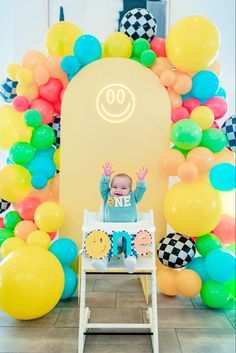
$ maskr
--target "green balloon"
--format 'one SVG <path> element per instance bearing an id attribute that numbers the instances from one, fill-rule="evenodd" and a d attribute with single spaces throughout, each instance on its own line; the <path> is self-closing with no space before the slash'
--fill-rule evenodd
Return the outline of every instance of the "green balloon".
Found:
<path id="1" fill-rule="evenodd" d="M 207 280 L 203 285 L 200 293 L 203 303 L 208 306 L 212 308 L 221 308 L 225 307 L 228 303 L 231 297 L 230 291 L 224 283 L 217 282 L 212 280 Z"/>
<path id="2" fill-rule="evenodd" d="M 172 147 L 170 148 L 173 149 L 180 151 L 185 157 L 186 157 L 189 152 L 189 150 L 185 150 L 180 148 L 175 145 Z"/>
<path id="3" fill-rule="evenodd" d="M 143 38 L 140 38 L 136 40 L 133 42 L 132 56 L 138 57 L 139 58 L 144 50 L 150 49 L 150 45 L 148 41 L 149 40 L 147 40 Z"/>
<path id="4" fill-rule="evenodd" d="M 14 232 L 10 229 L 5 228 L 1 228 L 0 231 L 0 248 L 2 244 L 2 243 L 9 238 L 14 237 Z"/>
<path id="5" fill-rule="evenodd" d="M 42 116 L 40 112 L 36 110 L 32 109 L 30 109 L 26 111 L 24 115 L 24 120 L 26 124 L 27 125 L 31 127 L 37 127 L 41 124 L 42 120 Z"/>
<path id="6" fill-rule="evenodd" d="M 174 144 L 179 148 L 186 150 L 190 150 L 195 147 L 196 147 L 200 144 L 202 137 L 202 131 L 198 124 L 193 120 L 191 119 L 182 119 L 173 125 L 171 131 L 171 139 Z"/>
<path id="7" fill-rule="evenodd" d="M 202 139 L 200 145 L 200 146 L 205 147 L 209 149 L 213 152 L 216 153 L 221 151 L 226 147 L 228 143 L 227 138 L 224 132 L 218 129 L 215 128 L 211 128 L 204 131 L 203 130 Z"/>
<path id="8" fill-rule="evenodd" d="M 235 308 L 236 302 L 234 298 L 230 298 L 227 304 L 221 309 L 226 310 L 236 309 Z"/>
<path id="9" fill-rule="evenodd" d="M 208 255 L 207 254 L 213 250 L 222 248 L 222 244 L 219 239 L 218 237 L 213 234 L 210 233 L 199 237 L 198 238 L 196 242 L 196 246 L 198 253 L 204 257 Z"/>
<path id="10" fill-rule="evenodd" d="M 140 57 L 140 61 L 143 65 L 148 67 L 149 66 L 153 65 L 154 64 L 156 60 L 156 56 L 155 52 L 149 49 L 143 51 Z"/>
<path id="11" fill-rule="evenodd" d="M 133 56 L 129 59 L 131 59 L 135 61 L 140 63 L 140 58 Z"/>
<path id="12" fill-rule="evenodd" d="M 231 252 L 236 255 L 236 243 L 232 243 L 228 245 L 227 245 L 225 249 Z"/>
<path id="13" fill-rule="evenodd" d="M 54 131 L 50 126 L 42 124 L 38 127 L 37 127 L 33 130 L 31 139 L 30 143 L 38 150 L 45 150 L 50 148 L 55 141 L 55 135 Z"/>
<path id="14" fill-rule="evenodd" d="M 26 142 L 17 142 L 11 146 L 9 153 L 10 158 L 13 162 L 17 164 L 24 165 L 30 162 L 34 157 L 36 152 L 34 147 L 30 144 Z"/>
<path id="15" fill-rule="evenodd" d="M 230 292 L 231 296 L 235 299 L 236 299 L 236 277 L 233 278 L 229 281 L 225 283 Z"/>
<path id="16" fill-rule="evenodd" d="M 14 230 L 15 227 L 22 219 L 17 211 L 11 211 L 7 213 L 4 218 L 4 226 L 9 229 Z"/>

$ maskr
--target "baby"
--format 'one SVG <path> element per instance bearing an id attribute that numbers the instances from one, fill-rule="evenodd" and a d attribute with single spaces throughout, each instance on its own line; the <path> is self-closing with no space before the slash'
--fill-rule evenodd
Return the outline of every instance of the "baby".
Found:
<path id="1" fill-rule="evenodd" d="M 112 165 L 110 162 L 106 162 L 103 166 L 104 173 L 101 178 L 100 185 L 100 192 L 104 202 L 103 207 L 103 222 L 137 222 L 137 204 L 142 198 L 146 190 L 145 178 L 148 172 L 147 168 L 140 168 L 137 174 L 138 179 L 135 191 L 132 191 L 132 179 L 126 174 L 118 174 L 113 177 L 110 184 L 110 178 L 113 172 L 112 169 Z M 124 261 L 127 271 L 130 273 L 134 272 L 136 267 L 137 261 L 135 256 L 127 256 L 126 256 Z M 93 265 L 99 272 L 105 272 L 107 268 L 109 257 L 98 260 L 93 260 Z M 122 249 L 122 244 L 120 240 L 119 245 L 121 251 Z"/>

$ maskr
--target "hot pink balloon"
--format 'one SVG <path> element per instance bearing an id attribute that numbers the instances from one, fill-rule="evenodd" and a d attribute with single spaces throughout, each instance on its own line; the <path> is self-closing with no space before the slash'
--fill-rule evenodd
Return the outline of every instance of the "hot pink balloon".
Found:
<path id="1" fill-rule="evenodd" d="M 43 99 L 39 98 L 37 98 L 31 102 L 30 109 L 34 109 L 40 112 L 42 116 L 42 124 L 48 124 L 52 122 L 54 117 L 54 110 L 52 105 L 48 102 Z"/>
<path id="2" fill-rule="evenodd" d="M 150 42 L 150 49 L 154 51 L 155 52 L 157 57 L 166 57 L 165 40 L 164 38 L 158 37 L 154 39 Z"/>
<path id="3" fill-rule="evenodd" d="M 34 215 L 36 208 L 40 205 L 41 201 L 35 197 L 28 197 L 19 202 L 18 211 L 20 215 L 24 220 L 28 220 L 33 221 L 34 219 Z"/>
<path id="4" fill-rule="evenodd" d="M 198 99 L 194 98 L 190 98 L 186 99 L 183 103 L 182 106 L 186 108 L 189 112 L 190 113 L 197 107 L 202 105 L 200 101 Z"/>
<path id="5" fill-rule="evenodd" d="M 220 240 L 221 241 L 223 245 L 226 245 L 235 242 L 235 235 L 236 237 L 235 230 L 235 218 L 232 217 L 227 215 L 222 215 L 220 221 L 217 226 L 211 233 L 215 234 Z"/>
<path id="6" fill-rule="evenodd" d="M 60 94 L 63 88 L 62 82 L 59 79 L 51 77 L 46 83 L 40 86 L 39 91 L 41 97 L 47 101 L 51 103 L 55 103 L 60 100 Z"/>
<path id="7" fill-rule="evenodd" d="M 13 100 L 12 102 L 13 106 L 14 107 L 16 111 L 21 112 L 25 112 L 29 107 L 30 103 L 28 99 L 26 97 L 22 96 L 16 96 Z"/>
<path id="8" fill-rule="evenodd" d="M 189 118 L 189 112 L 186 108 L 182 106 L 183 107 L 178 107 L 173 109 L 171 113 L 171 119 L 173 123 L 175 123 L 180 120 Z"/>
<path id="9" fill-rule="evenodd" d="M 214 121 L 211 127 L 212 128 L 220 129 L 220 127 L 216 121 Z"/>
<path id="10" fill-rule="evenodd" d="M 226 113 L 228 109 L 228 105 L 226 100 L 223 98 L 219 96 L 215 96 L 217 97 L 210 98 L 204 105 L 208 107 L 213 111 L 215 119 L 219 119 L 223 117 Z"/>

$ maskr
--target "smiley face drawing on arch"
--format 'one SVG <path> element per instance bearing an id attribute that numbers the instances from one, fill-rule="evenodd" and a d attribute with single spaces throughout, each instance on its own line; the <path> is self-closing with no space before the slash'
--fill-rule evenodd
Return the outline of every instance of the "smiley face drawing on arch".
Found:
<path id="1" fill-rule="evenodd" d="M 101 230 L 95 230 L 90 232 L 87 236 L 85 240 L 85 245 L 86 253 L 87 253 L 89 257 L 93 258 L 97 258 L 97 259 L 105 257 L 108 253 L 110 249 L 111 243 L 111 241 L 108 234 L 105 232 Z"/>
<path id="2" fill-rule="evenodd" d="M 128 120 L 131 116 L 135 108 L 135 100 L 133 92 L 124 84 L 113 83 L 105 86 L 99 92 L 96 99 L 96 104 L 97 110 L 100 116 L 105 120 L 112 123 L 120 123 Z"/>

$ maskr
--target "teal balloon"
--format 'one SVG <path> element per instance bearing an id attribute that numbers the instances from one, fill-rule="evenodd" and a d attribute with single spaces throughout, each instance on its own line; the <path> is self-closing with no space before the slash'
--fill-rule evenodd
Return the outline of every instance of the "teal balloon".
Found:
<path id="1" fill-rule="evenodd" d="M 77 276 L 73 270 L 69 267 L 67 266 L 63 266 L 64 274 L 64 289 L 62 294 L 61 299 L 67 299 L 71 297 L 74 293 L 77 287 L 78 281 Z"/>
<path id="2" fill-rule="evenodd" d="M 202 137 L 202 131 L 198 124 L 193 120 L 189 119 L 183 119 L 174 124 L 171 130 L 171 139 L 174 144 L 179 148 L 186 150 L 189 150 L 193 148 L 198 146 L 200 144 Z"/>
<path id="3" fill-rule="evenodd" d="M 206 271 L 208 275 L 212 280 L 220 282 L 225 282 L 230 281 L 234 276 L 235 278 L 236 264 L 236 257 L 230 252 L 223 250 L 218 249 L 212 251 L 206 256 L 205 261 L 205 265 Z"/>
<path id="4" fill-rule="evenodd" d="M 201 290 L 200 295 L 204 304 L 212 308 L 222 308 L 226 306 L 231 298 L 231 295 L 229 290 L 224 283 L 220 283 L 212 280 L 207 280 L 203 285 Z"/>
<path id="5" fill-rule="evenodd" d="M 37 157 L 46 157 L 52 159 L 53 159 L 54 154 L 56 150 L 57 149 L 53 146 L 52 145 L 49 149 L 45 150 L 37 151 L 36 154 Z"/>
<path id="6" fill-rule="evenodd" d="M 67 266 L 71 264 L 71 263 L 75 261 L 78 255 L 78 250 L 77 246 L 74 241 L 68 238 L 60 238 L 53 242 L 53 243 L 48 250 L 56 256 L 63 266 Z"/>
<path id="7" fill-rule="evenodd" d="M 223 191 L 229 191 L 233 190 L 236 186 L 236 167 L 233 165 L 229 163 L 220 163 L 213 167 L 210 171 L 209 175 L 209 179 L 211 184 L 216 190 Z"/>
<path id="8" fill-rule="evenodd" d="M 33 175 L 32 174 L 31 183 L 34 188 L 39 190 L 45 188 L 47 186 L 48 180 L 47 176 L 45 174 L 39 173 L 37 173 Z"/>
<path id="9" fill-rule="evenodd" d="M 193 97 L 191 95 L 190 93 L 186 93 L 188 94 L 181 95 L 182 101 L 183 102 L 188 99 Z"/>
<path id="10" fill-rule="evenodd" d="M 205 147 L 209 149 L 214 153 L 220 152 L 221 151 L 226 147 L 228 143 L 227 138 L 224 132 L 218 129 L 214 128 L 210 128 L 202 132 L 202 139 L 200 145 L 200 146 Z"/>
<path id="11" fill-rule="evenodd" d="M 227 94 L 224 88 L 220 87 L 216 93 L 215 96 L 219 96 L 225 99 L 227 99 Z"/>
<path id="12" fill-rule="evenodd" d="M 17 164 L 22 165 L 24 165 L 30 162 L 34 157 L 36 152 L 34 147 L 30 144 L 26 142 L 17 142 L 11 146 L 9 153 L 10 160 Z"/>
<path id="13" fill-rule="evenodd" d="M 28 168 L 31 174 L 34 175 L 40 173 L 38 174 L 43 174 L 48 178 L 46 179 L 51 179 L 54 175 L 56 173 L 56 169 L 55 164 L 51 158 L 38 156 L 33 159 L 33 161 L 29 164 Z"/>
<path id="14" fill-rule="evenodd" d="M 95 37 L 89 34 L 84 34 L 86 35 L 81 35 L 76 41 L 74 45 L 74 53 L 77 58 L 81 64 L 83 66 L 84 66 L 92 62 L 101 58 L 102 52 L 102 48 L 100 43 L 98 39 Z"/>
<path id="15" fill-rule="evenodd" d="M 214 73 L 210 71 L 205 70 L 199 72 L 194 76 L 192 78 L 192 88 L 190 92 L 191 96 L 200 100 L 207 100 L 215 96 L 215 95 L 219 88 L 219 80 L 218 76 Z"/>
<path id="16" fill-rule="evenodd" d="M 40 126 L 40 125 L 42 121 L 42 116 L 40 112 L 34 109 L 28 109 L 24 114 L 24 120 L 26 125 L 34 128 Z"/>
<path id="17" fill-rule="evenodd" d="M 204 261 L 205 259 L 202 257 L 195 257 L 186 267 L 186 269 L 190 269 L 196 272 L 200 277 L 202 281 L 202 283 L 206 282 L 209 278 L 206 271 Z"/>
<path id="18" fill-rule="evenodd" d="M 79 61 L 75 56 L 69 55 L 63 58 L 61 62 L 61 67 L 64 72 L 70 75 L 74 75 L 80 70 L 81 66 L 80 62 Z"/>

